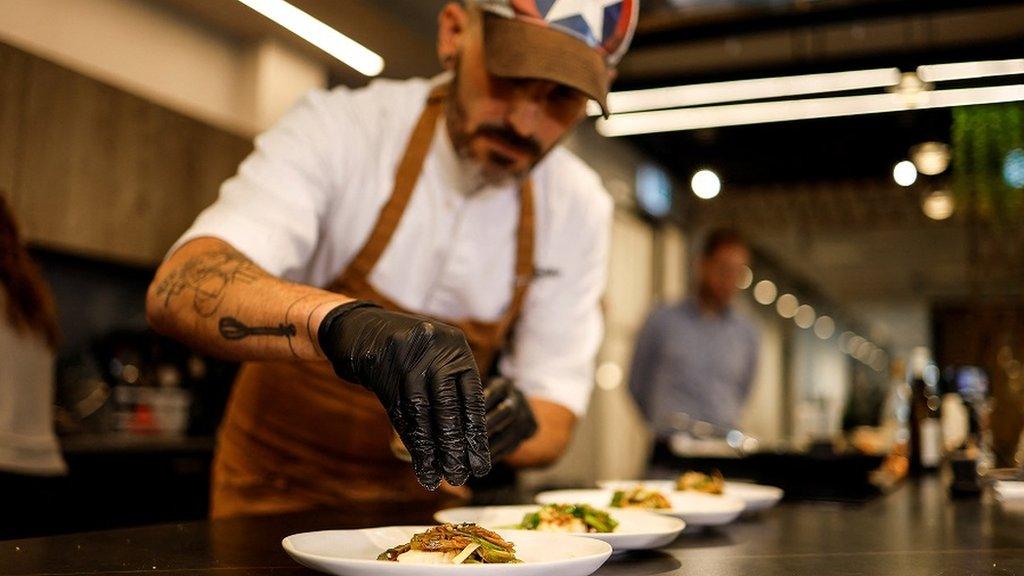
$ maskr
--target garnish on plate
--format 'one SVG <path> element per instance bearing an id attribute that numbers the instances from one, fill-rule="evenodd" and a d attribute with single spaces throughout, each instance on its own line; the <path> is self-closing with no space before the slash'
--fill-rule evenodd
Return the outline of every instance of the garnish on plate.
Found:
<path id="1" fill-rule="evenodd" d="M 619 490 L 614 492 L 610 506 L 616 508 L 664 509 L 670 509 L 671 505 L 667 498 L 659 491 L 648 489 L 642 486 L 638 486 L 628 490 Z"/>
<path id="2" fill-rule="evenodd" d="M 608 513 L 585 504 L 547 504 L 536 512 L 526 514 L 517 528 L 521 529 L 554 532 L 585 533 L 609 533 L 614 531 L 618 524 Z"/>
<path id="3" fill-rule="evenodd" d="M 696 491 L 716 495 L 720 495 L 724 493 L 725 482 L 723 476 L 718 470 L 714 470 L 711 474 L 706 474 L 694 471 L 683 472 L 676 480 L 676 489 L 679 491 Z"/>
<path id="4" fill-rule="evenodd" d="M 516 563 L 522 562 L 515 555 L 514 544 L 503 539 L 500 535 L 471 523 L 443 524 L 414 535 L 409 542 L 386 550 L 377 557 L 377 560 L 419 564 L 469 564 L 478 563 L 493 564 Z"/>

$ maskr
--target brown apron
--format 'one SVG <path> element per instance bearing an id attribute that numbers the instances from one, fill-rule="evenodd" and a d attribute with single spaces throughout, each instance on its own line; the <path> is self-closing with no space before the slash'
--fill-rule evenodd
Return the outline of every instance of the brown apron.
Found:
<path id="1" fill-rule="evenodd" d="M 220 432 L 213 466 L 211 517 L 291 512 L 316 508 L 332 508 L 353 512 L 369 524 L 402 519 L 422 521 L 446 503 L 444 494 L 428 492 L 417 483 L 409 464 L 396 459 L 389 446 L 393 430 L 377 397 L 362 387 L 339 379 L 327 362 L 247 362 L 240 369 Z M 328 289 L 358 299 L 372 300 L 390 310 L 405 311 L 375 290 L 368 278 L 398 226 L 418 180 L 445 102 L 446 86 L 434 88 L 411 136 L 396 173 L 393 190 L 364 246 L 343 273 L 329 285 Z M 534 215 L 531 184 L 528 180 L 521 186 L 513 296 L 504 315 L 496 322 L 442 320 L 463 330 L 482 374 L 486 373 L 505 342 L 511 326 L 520 313 L 533 272 Z"/>

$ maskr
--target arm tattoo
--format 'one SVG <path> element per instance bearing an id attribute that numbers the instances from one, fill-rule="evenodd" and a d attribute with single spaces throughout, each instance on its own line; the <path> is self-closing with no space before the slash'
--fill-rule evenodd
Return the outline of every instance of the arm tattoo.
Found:
<path id="1" fill-rule="evenodd" d="M 251 327 L 232 316 L 223 316 L 219 319 L 218 326 L 220 335 L 227 340 L 241 340 L 253 336 L 275 336 L 287 338 L 288 345 L 293 357 L 301 359 L 300 355 L 295 349 L 292 340 L 298 333 L 296 325 L 288 320 L 295 306 L 311 296 L 307 295 L 299 298 L 291 303 L 285 313 L 284 321 L 274 326 L 259 326 Z M 307 317 L 307 325 L 309 320 Z"/>
<path id="2" fill-rule="evenodd" d="M 230 340 L 238 340 L 253 336 L 265 335 L 276 336 L 280 336 L 291 338 L 297 334 L 297 330 L 294 324 L 287 324 L 281 323 L 276 326 L 264 327 L 250 327 L 233 317 L 230 316 L 220 317 L 219 326 L 219 330 L 223 338 Z"/>
<path id="3" fill-rule="evenodd" d="M 172 298 L 184 292 L 190 292 L 193 297 L 193 306 L 197 314 L 206 319 L 215 314 L 224 298 L 227 288 L 234 282 L 249 284 L 261 276 L 261 272 L 252 262 L 236 251 L 223 250 L 201 254 L 190 259 L 177 269 L 169 273 L 157 286 L 156 294 L 164 298 L 164 305 L 167 306 Z"/>
<path id="4" fill-rule="evenodd" d="M 294 324 L 288 323 L 289 324 L 281 323 L 276 326 L 260 327 L 251 327 L 246 325 L 232 316 L 225 316 L 220 318 L 218 325 L 219 331 L 222 337 L 228 340 L 239 340 L 253 336 L 277 336 L 287 338 L 289 346 L 294 357 L 299 357 L 292 344 L 291 339 L 297 334 L 297 330 Z"/>

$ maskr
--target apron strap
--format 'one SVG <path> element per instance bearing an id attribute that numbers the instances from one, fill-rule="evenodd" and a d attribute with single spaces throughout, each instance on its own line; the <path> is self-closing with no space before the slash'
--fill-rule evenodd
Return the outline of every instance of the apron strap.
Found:
<path id="1" fill-rule="evenodd" d="M 368 240 L 343 273 L 331 286 L 345 285 L 348 280 L 368 278 L 399 224 L 418 180 L 426 156 L 430 148 L 437 120 L 442 110 L 447 91 L 447 84 L 442 84 L 431 90 L 426 106 L 412 132 L 397 170 L 391 196 L 381 211 Z"/>
<path id="2" fill-rule="evenodd" d="M 509 332 L 513 324 L 519 316 L 523 308 L 529 287 L 535 274 L 534 261 L 535 219 L 532 181 L 526 178 L 520 189 L 520 209 L 517 236 L 517 248 L 513 294 L 508 308 L 500 321 L 497 335 L 499 342 L 505 342 Z"/>

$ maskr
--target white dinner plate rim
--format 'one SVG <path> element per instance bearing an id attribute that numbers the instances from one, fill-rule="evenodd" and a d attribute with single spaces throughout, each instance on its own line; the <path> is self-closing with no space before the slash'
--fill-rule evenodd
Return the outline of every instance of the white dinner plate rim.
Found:
<path id="1" fill-rule="evenodd" d="M 683 510 L 674 507 L 669 509 L 649 510 L 658 514 L 677 517 L 685 521 L 688 526 L 716 526 L 729 524 L 741 515 L 747 508 L 747 504 L 740 499 L 732 496 L 714 496 L 692 492 L 683 492 L 673 491 L 669 497 L 692 497 L 726 505 L 725 509 L 713 510 Z M 600 489 L 568 489 L 564 490 L 551 490 L 538 493 L 535 497 L 535 502 L 541 504 L 548 502 L 541 502 L 541 498 L 548 499 L 543 495 L 561 492 L 587 492 L 608 494 L 615 491 Z M 717 518 L 727 518 L 721 521 Z M 568 501 L 574 498 L 567 498 Z"/>
<path id="2" fill-rule="evenodd" d="M 309 535 L 340 532 L 355 533 L 371 530 L 386 529 L 394 529 L 424 531 L 432 527 L 428 525 L 396 525 L 357 529 L 331 529 L 310 531 L 292 534 L 283 538 L 281 544 L 286 552 L 308 558 L 328 562 L 339 562 L 350 563 L 354 565 L 371 566 L 378 565 L 382 561 L 374 559 L 355 558 L 340 556 L 328 556 L 297 550 L 289 539 Z M 602 563 L 612 554 L 613 550 L 612 546 L 606 542 L 595 539 L 589 539 L 604 545 L 605 549 L 601 552 L 589 554 L 585 556 L 540 562 L 525 562 L 521 564 L 471 564 L 461 565 L 460 570 L 492 570 L 500 566 L 502 570 L 515 570 L 514 566 L 543 567 L 557 568 L 565 564 L 572 564 L 585 560 L 591 560 L 604 556 Z M 409 570 L 423 566 L 416 564 L 408 565 Z M 396 563 L 388 568 L 403 570 L 395 567 L 404 566 Z M 516 531 L 526 533 L 531 531 Z"/>
<path id="3" fill-rule="evenodd" d="M 741 500 L 746 504 L 764 505 L 770 502 L 774 504 L 781 500 L 785 494 L 783 489 L 772 485 L 732 480 L 725 480 L 725 488 L 728 492 L 730 488 L 741 490 L 751 490 L 744 496 L 726 493 L 716 496 L 729 496 Z M 600 490 L 614 490 L 614 488 L 609 488 L 605 486 L 633 484 L 639 486 L 651 487 L 655 490 L 659 486 L 673 485 L 673 489 L 661 491 L 676 493 L 700 493 L 698 491 L 674 490 L 674 481 L 668 480 L 657 480 L 653 479 L 637 480 L 601 480 L 597 482 Z"/>

